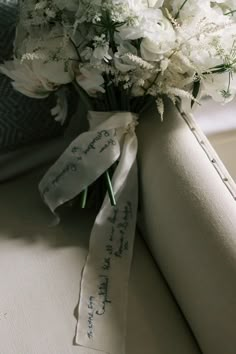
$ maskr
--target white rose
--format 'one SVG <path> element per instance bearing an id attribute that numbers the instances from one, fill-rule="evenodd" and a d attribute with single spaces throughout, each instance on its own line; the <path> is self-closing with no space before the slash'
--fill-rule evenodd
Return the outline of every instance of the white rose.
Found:
<path id="1" fill-rule="evenodd" d="M 0 66 L 0 71 L 14 81 L 12 84 L 15 89 L 19 92 L 29 97 L 34 98 L 42 99 L 48 97 L 49 94 L 57 88 L 57 87 L 46 80 L 39 79 L 33 70 L 32 65 L 32 61 L 28 61 L 23 63 L 17 59 L 13 59 L 15 60 L 7 62 Z"/>
<path id="2" fill-rule="evenodd" d="M 161 10 L 156 8 L 149 8 L 145 8 L 140 10 L 136 12 L 137 14 L 138 22 L 134 26 L 126 25 L 122 26 L 119 30 L 120 36 L 123 40 L 134 40 L 140 38 L 147 37 L 149 33 L 154 33 L 158 31 L 160 26 L 157 24 L 164 18 L 163 14 Z"/>
<path id="3" fill-rule="evenodd" d="M 182 8 L 183 2 L 183 0 L 169 0 L 170 5 L 169 5 L 171 12 L 174 16 L 178 14 L 179 15 L 179 19 L 183 20 L 197 16 L 201 14 L 203 15 L 199 17 L 205 17 L 203 16 L 211 10 L 211 1 L 209 0 L 189 0 L 185 3 L 183 7 Z"/>
<path id="4" fill-rule="evenodd" d="M 222 58 L 217 55 L 216 50 L 215 48 L 208 44 L 204 47 L 201 47 L 201 42 L 195 41 L 193 39 L 193 41 L 189 43 L 191 44 L 189 49 L 188 47 L 185 51 L 184 45 L 182 49 L 184 55 L 188 57 L 193 66 L 197 68 L 200 73 L 208 71 L 212 68 L 218 65 L 222 64 Z"/>
<path id="5" fill-rule="evenodd" d="M 175 45 L 176 35 L 172 25 L 169 20 L 163 17 L 162 21 L 159 24 L 159 30 L 155 33 L 150 33 L 147 37 L 142 40 L 141 47 L 141 54 L 143 58 L 148 61 L 160 61 L 164 55 L 168 53 L 173 49 Z"/>
<path id="6" fill-rule="evenodd" d="M 39 57 L 32 61 L 32 69 L 35 74 L 39 79 L 44 81 L 46 80 L 56 85 L 60 85 L 67 84 L 73 81 L 74 77 L 73 66 L 74 61 L 78 58 L 76 51 L 72 44 L 68 40 L 67 44 L 63 42 L 64 38 L 62 37 L 57 37 L 43 41 L 38 43 L 32 40 L 26 42 L 25 47 L 27 53 L 34 53 L 34 57 Z"/>
<path id="7" fill-rule="evenodd" d="M 236 38 L 236 25 L 231 25 L 226 30 L 224 29 L 218 32 L 218 36 L 213 36 L 210 34 L 203 35 L 198 38 L 194 38 L 185 43 L 182 47 L 182 51 L 185 56 L 188 57 L 193 64 L 198 70 L 199 72 L 203 72 L 208 71 L 216 66 L 223 64 L 224 60 L 217 50 L 217 48 L 221 48 L 225 54 L 229 58 L 231 57 L 233 52 L 232 49 L 234 45 Z"/>
<path id="8" fill-rule="evenodd" d="M 115 1 L 127 4 L 130 9 L 136 12 L 139 11 L 141 11 L 147 8 L 159 8 L 163 5 L 164 1 L 165 0 L 117 0 Z"/>
<path id="9" fill-rule="evenodd" d="M 68 41 L 67 45 L 63 43 L 63 37 L 58 37 L 56 38 L 38 42 L 28 39 L 23 42 L 21 48 L 18 52 L 22 54 L 22 60 L 16 58 L 12 61 L 10 61 L 1 66 L 1 72 L 10 77 L 13 81 L 13 87 L 20 92 L 27 96 L 34 98 L 46 98 L 51 92 L 56 90 L 61 85 L 69 83 L 74 79 L 73 64 L 73 60 L 78 58 L 77 54 L 73 46 Z"/>

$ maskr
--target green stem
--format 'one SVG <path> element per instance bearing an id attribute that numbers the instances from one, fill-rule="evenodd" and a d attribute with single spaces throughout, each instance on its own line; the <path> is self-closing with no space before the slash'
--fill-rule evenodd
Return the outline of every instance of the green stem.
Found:
<path id="1" fill-rule="evenodd" d="M 82 209 L 85 209 L 87 203 L 88 189 L 87 187 L 82 193 L 81 206 Z"/>
<path id="2" fill-rule="evenodd" d="M 70 41 L 76 52 L 76 53 L 78 56 L 79 61 L 82 62 L 82 58 L 81 57 L 78 49 L 76 45 L 72 39 L 70 37 L 69 39 Z"/>
<path id="3" fill-rule="evenodd" d="M 225 16 L 233 14 L 236 12 L 236 10 L 233 10 L 227 13 L 225 13 Z"/>
<path id="4" fill-rule="evenodd" d="M 110 176 L 109 171 L 107 171 L 105 172 L 105 176 L 108 192 L 108 193 L 110 200 L 112 206 L 116 206 L 116 202 L 113 189 Z"/>
<path id="5" fill-rule="evenodd" d="M 175 21 L 179 16 L 181 11 L 187 2 L 189 0 L 185 0 L 182 4 L 178 12 L 175 17 Z"/>

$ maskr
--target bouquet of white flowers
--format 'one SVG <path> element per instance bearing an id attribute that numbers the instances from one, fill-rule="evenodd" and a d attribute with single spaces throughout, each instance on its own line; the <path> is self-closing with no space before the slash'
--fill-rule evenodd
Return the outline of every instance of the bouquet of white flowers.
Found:
<path id="1" fill-rule="evenodd" d="M 236 2 L 232 0 L 219 0 L 215 1 L 203 0 L 175 0 L 97 0 L 93 1 L 83 0 L 21 0 L 20 16 L 15 45 L 15 59 L 1 67 L 1 71 L 13 79 L 15 88 L 26 95 L 38 98 L 46 97 L 53 91 L 58 91 L 61 86 L 73 82 L 91 97 L 96 97 L 96 105 L 101 102 L 101 108 L 106 109 L 114 108 L 124 109 L 131 108 L 137 111 L 150 96 L 155 98 L 159 112 L 163 115 L 163 96 L 167 96 L 174 102 L 179 98 L 188 98 L 193 101 L 197 98 L 199 91 L 212 96 L 215 100 L 224 102 L 234 98 L 235 86 L 232 80 L 235 64 L 235 20 Z"/>
<path id="2" fill-rule="evenodd" d="M 236 18 L 236 2 L 232 0 L 201 0 L 197 1 L 189 0 L 94 0 L 21 0 L 20 15 L 15 44 L 15 59 L 0 66 L 0 70 L 12 79 L 14 88 L 29 97 L 44 98 L 53 93 L 58 95 L 58 105 L 51 111 L 57 121 L 64 123 L 68 112 L 66 98 L 63 90 L 64 86 L 73 83 L 79 94 L 90 110 L 101 111 L 127 111 L 140 114 L 154 101 L 163 120 L 164 111 L 164 96 L 168 97 L 176 104 L 182 102 L 186 110 L 198 102 L 201 95 L 211 95 L 215 101 L 227 102 L 235 98 L 236 86 L 233 78 L 236 62 L 235 54 Z M 115 201 L 108 174 L 108 187 L 113 205 Z"/>
<path id="3" fill-rule="evenodd" d="M 87 188 L 101 176 L 105 175 L 109 197 L 105 199 L 91 235 L 90 254 L 85 266 L 81 288 L 77 342 L 83 346 L 112 353 L 109 340 L 103 340 L 108 330 L 106 324 L 120 305 L 116 305 L 117 300 L 126 305 L 126 292 L 122 290 L 127 286 L 137 209 L 137 173 L 136 164 L 137 142 L 135 131 L 139 116 L 151 105 L 155 104 L 160 117 L 164 118 L 165 96 L 176 105 L 183 105 L 185 110 L 198 103 L 202 95 L 209 95 L 215 100 L 224 103 L 233 99 L 236 93 L 236 85 L 233 75 L 236 68 L 236 0 L 230 0 L 27 0 L 21 0 L 19 23 L 16 34 L 14 59 L 0 66 L 0 70 L 11 78 L 15 89 L 30 97 L 44 98 L 53 93 L 58 95 L 58 104 L 52 112 L 63 124 L 68 110 L 63 89 L 65 85 L 73 84 L 79 96 L 86 104 L 89 111 L 90 130 L 77 138 L 49 171 L 40 184 L 40 192 L 52 211 L 62 204 L 83 192 L 83 206 L 86 206 Z M 124 322 L 124 313 L 120 310 L 120 322 Z M 121 284 L 117 287 L 113 279 L 117 277 Z"/>

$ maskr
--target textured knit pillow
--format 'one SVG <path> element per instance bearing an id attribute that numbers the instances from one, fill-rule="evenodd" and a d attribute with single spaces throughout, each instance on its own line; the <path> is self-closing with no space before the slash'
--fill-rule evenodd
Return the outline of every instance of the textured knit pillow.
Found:
<path id="1" fill-rule="evenodd" d="M 54 96 L 44 100 L 28 98 L 14 90 L 9 79 L 0 73 L 0 153 L 17 149 L 22 146 L 38 141 L 38 140 L 56 136 L 63 133 L 63 129 L 60 124 L 56 122 L 51 116 L 50 112 L 57 102 Z M 17 0 L 0 0 L 0 62 L 11 59 L 13 52 L 13 44 L 18 11 L 18 7 Z"/>

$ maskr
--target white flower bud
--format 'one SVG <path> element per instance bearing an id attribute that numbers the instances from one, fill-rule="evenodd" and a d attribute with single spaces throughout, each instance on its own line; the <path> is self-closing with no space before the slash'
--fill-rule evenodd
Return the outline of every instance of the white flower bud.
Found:
<path id="1" fill-rule="evenodd" d="M 80 71 L 80 73 L 76 76 L 76 80 L 79 85 L 91 96 L 94 97 L 100 92 L 101 93 L 105 93 L 105 89 L 101 86 L 104 84 L 104 80 L 101 74 L 98 70 L 84 67 Z"/>

